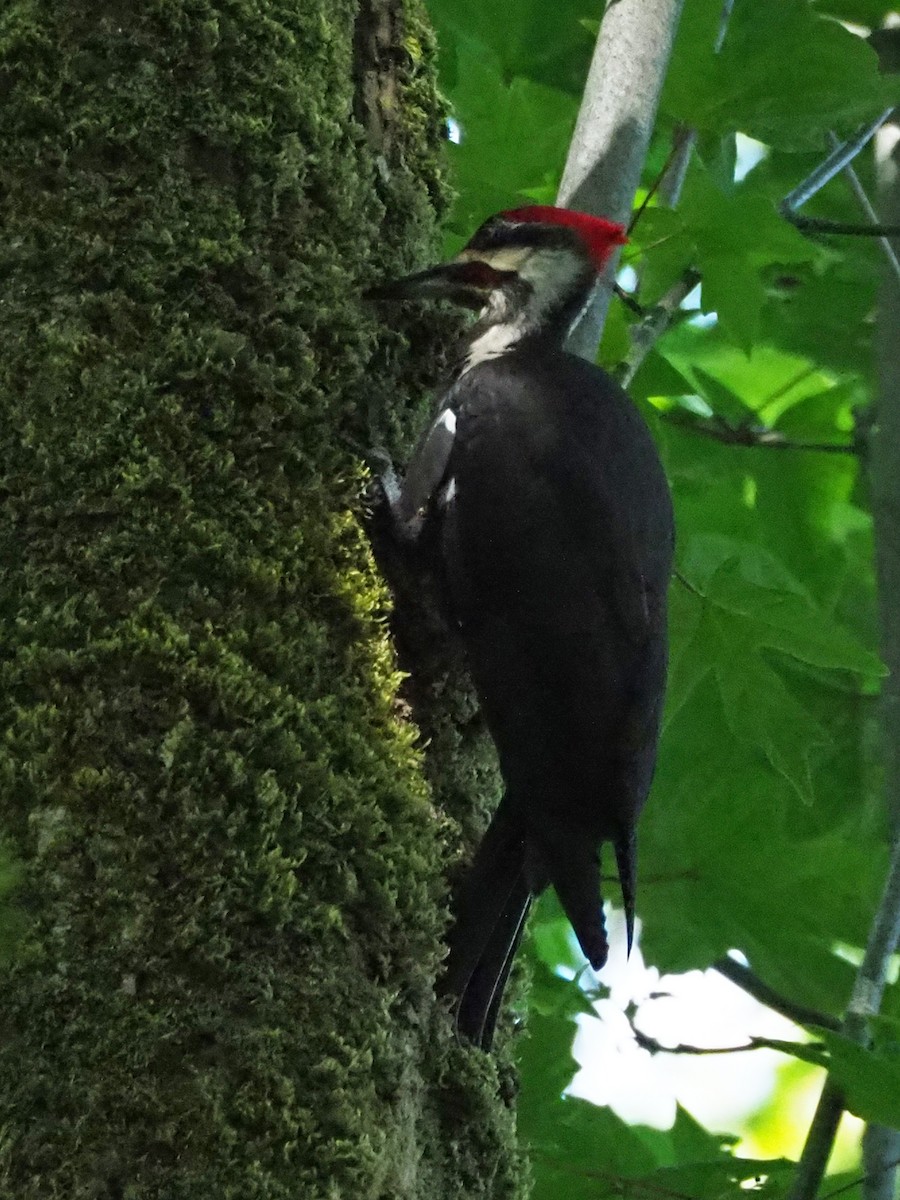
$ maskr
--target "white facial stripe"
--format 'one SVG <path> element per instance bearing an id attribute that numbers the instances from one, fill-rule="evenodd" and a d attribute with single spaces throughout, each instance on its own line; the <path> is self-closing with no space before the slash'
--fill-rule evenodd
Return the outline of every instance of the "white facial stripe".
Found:
<path id="1" fill-rule="evenodd" d="M 526 247 L 511 247 L 483 257 L 493 268 L 515 270 L 521 280 L 529 285 L 527 297 L 521 308 L 512 307 L 508 291 L 501 287 L 492 291 L 479 321 L 494 321 L 471 342 L 461 375 L 481 362 L 498 357 L 512 349 L 526 333 L 542 325 L 546 314 L 556 309 L 584 274 L 585 264 L 581 255 L 566 249 L 534 249 Z"/>
<path id="2" fill-rule="evenodd" d="M 532 250 L 527 247 L 517 247 L 511 246 L 492 251 L 486 256 L 486 260 L 493 269 L 500 271 L 511 271 L 520 272 L 532 255 Z"/>
<path id="3" fill-rule="evenodd" d="M 479 252 L 462 250 L 457 257 L 458 261 L 467 262 L 473 261 L 484 263 L 494 270 L 519 272 L 524 264 L 532 254 L 532 248 L 524 246 L 509 246 Z"/>

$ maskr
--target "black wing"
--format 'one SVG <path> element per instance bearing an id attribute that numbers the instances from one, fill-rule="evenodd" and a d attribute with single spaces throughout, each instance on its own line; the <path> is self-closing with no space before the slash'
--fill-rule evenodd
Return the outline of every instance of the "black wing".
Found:
<path id="1" fill-rule="evenodd" d="M 519 825 L 532 889 L 553 881 L 587 956 L 598 966 L 606 957 L 597 863 L 600 842 L 614 841 L 630 923 L 634 888 L 634 825 L 652 778 L 666 670 L 666 597 L 674 540 L 669 492 L 651 437 L 630 399 L 603 372 L 566 354 L 520 351 L 474 369 L 458 383 L 454 400 L 460 416 L 449 468 L 455 495 L 445 514 L 444 550 L 452 596 L 487 721 L 496 742 L 507 787 L 506 810 Z"/>

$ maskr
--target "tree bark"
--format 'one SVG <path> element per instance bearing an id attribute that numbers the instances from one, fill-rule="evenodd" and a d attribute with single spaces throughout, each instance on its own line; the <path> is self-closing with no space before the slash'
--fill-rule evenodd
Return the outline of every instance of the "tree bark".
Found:
<path id="1" fill-rule="evenodd" d="M 416 0 L 342 0 L 326 7 L 294 0 L 11 0 L 0 19 L 0 205 L 4 234 L 0 307 L 0 721 L 0 821 L 22 873 L 17 899 L 26 924 L 5 974 L 0 1064 L 0 1193 L 21 1200 L 406 1198 L 517 1195 L 522 1187 L 511 1122 L 492 1061 L 457 1045 L 433 995 L 444 915 L 443 858 L 450 831 L 426 789 L 414 733 L 396 699 L 398 679 L 382 620 L 384 599 L 356 519 L 360 455 L 376 426 L 407 434 L 421 403 L 409 365 L 397 366 L 402 333 L 381 331 L 359 297 L 364 282 L 426 256 L 443 194 L 431 40 Z M 427 325 L 420 327 L 422 363 L 433 348 Z"/>

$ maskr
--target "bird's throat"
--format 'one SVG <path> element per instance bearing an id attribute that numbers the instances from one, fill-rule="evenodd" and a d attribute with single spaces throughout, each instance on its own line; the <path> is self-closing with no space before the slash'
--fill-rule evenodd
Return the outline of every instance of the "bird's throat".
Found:
<path id="1" fill-rule="evenodd" d="M 479 363 L 500 357 L 515 348 L 529 331 L 528 326 L 523 320 L 489 324 L 479 330 L 476 324 L 474 335 L 466 345 L 460 375 L 464 375 Z"/>

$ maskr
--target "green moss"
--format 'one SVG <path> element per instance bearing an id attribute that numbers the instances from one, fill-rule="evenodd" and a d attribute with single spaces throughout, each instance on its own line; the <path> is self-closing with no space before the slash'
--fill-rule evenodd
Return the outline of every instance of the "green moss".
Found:
<path id="1" fill-rule="evenodd" d="M 354 3 L 277 0 L 13 0 L 0 15 L 0 111 L 3 304 L 0 308 L 0 555 L 5 566 L 0 601 L 0 820 L 22 865 L 19 892 L 29 936 L 6 977 L 0 1054 L 0 1193 L 21 1200 L 378 1197 L 462 1196 L 463 1176 L 504 1179 L 464 1194 L 504 1196 L 515 1190 L 509 1115 L 498 1102 L 492 1065 L 453 1046 L 432 995 L 442 926 L 444 831 L 423 782 L 415 736 L 396 705 L 397 677 L 382 617 L 384 600 L 355 520 L 359 451 L 369 440 L 370 401 L 399 391 L 359 286 L 387 264 L 424 253 L 442 191 L 430 42 L 416 7 L 392 7 L 399 36 L 392 67 L 401 91 L 388 141 L 374 147 L 359 120 Z M 438 1083 L 452 1070 L 464 1093 L 483 1096 L 471 1148 L 447 1149 L 448 1118 Z M 421 62 L 400 50 L 405 36 L 424 47 Z M 412 397 L 391 419 L 408 430 Z M 454 1128 L 461 1147 L 471 1132 L 468 1117 Z"/>

